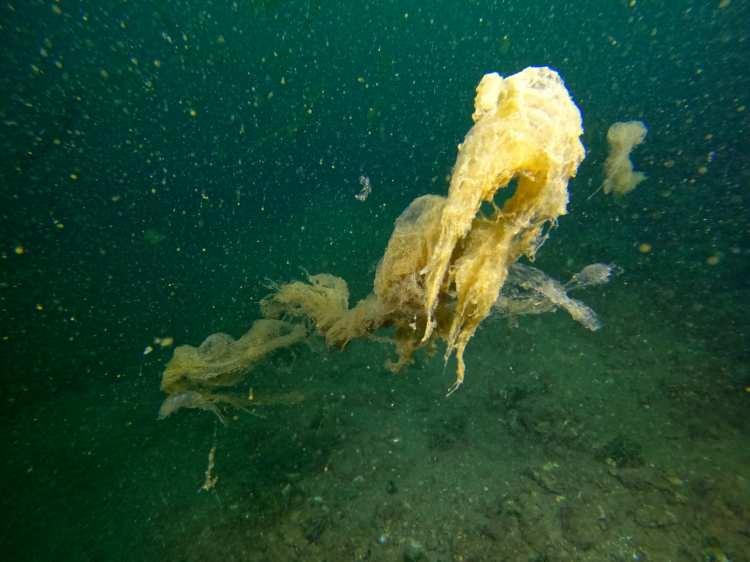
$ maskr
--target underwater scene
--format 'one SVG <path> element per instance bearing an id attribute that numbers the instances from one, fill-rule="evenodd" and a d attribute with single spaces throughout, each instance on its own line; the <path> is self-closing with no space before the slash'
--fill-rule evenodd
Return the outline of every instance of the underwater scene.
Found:
<path id="1" fill-rule="evenodd" d="M 0 7 L 0 243 L 0 416 L 2 430 L 0 559 L 9 561 L 312 562 L 749 562 L 750 550 L 750 6 L 746 0 L 493 0 L 287 0 L 9 0 Z"/>

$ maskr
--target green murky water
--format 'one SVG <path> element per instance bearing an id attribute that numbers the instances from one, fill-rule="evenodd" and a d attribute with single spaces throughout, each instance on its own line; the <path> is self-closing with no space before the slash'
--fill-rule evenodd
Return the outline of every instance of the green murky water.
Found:
<path id="1" fill-rule="evenodd" d="M 0 218 L 0 329 L 2 429 L 0 548 L 3 560 L 387 561 L 750 560 L 748 287 L 750 162 L 748 155 L 748 5 L 743 1 L 597 2 L 335 2 L 323 0 L 203 2 L 29 1 L 0 6 Z M 454 369 L 426 353 L 396 377 L 382 366 L 393 350 L 377 341 L 353 341 L 344 352 L 327 349 L 319 338 L 279 353 L 252 373 L 255 394 L 300 392 L 302 402 L 233 412 L 226 428 L 204 410 L 185 410 L 159 422 L 160 376 L 175 344 L 197 344 L 214 331 L 240 336 L 258 316 L 257 301 L 268 293 L 268 284 L 303 277 L 303 270 L 346 277 L 354 300 L 366 295 L 396 218 L 412 199 L 426 193 L 445 194 L 457 146 L 469 127 L 475 85 L 485 72 L 511 73 L 543 64 L 558 70 L 583 115 L 587 156 L 570 186 L 570 205 L 534 264 L 564 280 L 590 262 L 616 263 L 624 273 L 580 296 L 598 313 L 604 328 L 590 333 L 563 313 L 485 321 L 467 350 L 468 377 L 460 391 L 445 399 Z M 650 132 L 631 157 L 647 180 L 621 199 L 596 191 L 602 181 L 610 124 L 642 120 Z M 218 480 L 212 491 L 200 491 L 212 446 Z M 360 202 L 360 175 L 370 178 L 373 193 Z"/>

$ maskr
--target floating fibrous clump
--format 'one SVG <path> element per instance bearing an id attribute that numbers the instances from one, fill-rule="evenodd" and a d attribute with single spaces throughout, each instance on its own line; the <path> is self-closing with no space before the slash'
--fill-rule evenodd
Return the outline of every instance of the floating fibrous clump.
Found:
<path id="1" fill-rule="evenodd" d="M 257 401 L 230 393 L 223 390 L 241 384 L 253 368 L 275 351 L 294 345 L 306 337 L 307 332 L 304 326 L 273 319 L 260 319 L 253 324 L 248 332 L 236 340 L 227 334 L 218 333 L 208 336 L 199 347 L 184 345 L 177 347 L 162 376 L 161 388 L 168 395 L 159 410 L 159 419 L 163 419 L 180 409 L 199 409 L 213 412 L 225 424 L 219 405 L 229 406 L 242 409 L 258 405 Z"/>
<path id="2" fill-rule="evenodd" d="M 349 291 L 345 280 L 326 273 L 278 286 L 261 303 L 262 317 L 242 339 L 236 341 L 223 334 L 212 335 L 198 348 L 178 346 L 164 374 L 162 389 L 169 394 L 194 390 L 208 400 L 206 410 L 218 401 L 210 397 L 216 388 L 237 385 L 259 360 L 275 349 L 292 345 L 305 337 L 307 326 L 313 329 L 332 346 L 343 347 L 352 339 L 371 335 L 379 328 L 390 325 L 399 358 L 388 365 L 394 372 L 409 362 L 416 349 L 444 341 L 446 361 L 454 352 L 457 360 L 456 379 L 451 392 L 460 386 L 465 375 L 464 350 L 481 322 L 491 313 L 519 257 L 533 258 L 559 217 L 566 213 L 568 181 L 574 176 L 583 157 L 581 116 L 557 72 L 545 67 L 531 68 L 505 78 L 493 73 L 484 75 L 477 87 L 472 118 L 474 123 L 459 148 L 446 197 L 429 194 L 415 199 L 398 218 L 383 257 L 378 266 L 371 294 L 349 309 Z M 580 272 L 577 284 L 605 275 L 600 269 Z M 514 184 L 513 192 L 500 207 L 494 199 L 497 192 Z M 573 301 L 556 294 L 553 305 L 574 309 Z M 483 204 L 492 211 L 482 213 Z"/>
<path id="3" fill-rule="evenodd" d="M 483 319 L 490 313 L 507 277 L 509 267 L 522 255 L 532 259 L 546 236 L 545 227 L 554 225 L 558 217 L 566 212 L 568 180 L 574 176 L 585 154 L 579 138 L 582 133 L 580 114 L 557 73 L 548 68 L 529 68 L 505 79 L 494 73 L 485 75 L 477 87 L 473 116 L 474 124 L 459 147 L 447 197 L 429 195 L 418 198 L 400 215 L 376 275 L 372 294 L 335 318 L 333 313 L 349 297 L 343 280 L 325 282 L 340 295 L 326 294 L 330 304 L 321 314 L 319 276 L 310 277 L 310 283 L 284 286 L 268 298 L 266 308 L 279 317 L 308 310 L 315 325 L 330 344 L 341 345 L 385 325 L 394 326 L 399 360 L 390 365 L 396 370 L 408 362 L 415 349 L 441 339 L 446 345 L 446 358 L 456 352 L 457 374 L 453 390 L 462 383 L 465 371 L 463 351 Z M 494 204 L 494 195 L 515 181 L 515 191 L 500 208 Z M 488 217 L 479 213 L 483 203 L 490 203 L 494 210 Z"/>

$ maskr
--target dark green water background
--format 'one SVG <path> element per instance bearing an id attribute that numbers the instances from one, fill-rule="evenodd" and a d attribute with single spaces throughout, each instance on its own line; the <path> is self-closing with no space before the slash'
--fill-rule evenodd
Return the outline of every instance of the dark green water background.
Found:
<path id="1" fill-rule="evenodd" d="M 700 425 L 705 410 L 724 411 L 740 444 L 747 440 L 749 223 L 750 209 L 748 3 L 743 1 L 631 2 L 466 1 L 462 2 L 200 1 L 9 1 L 0 6 L 0 315 L 0 418 L 2 425 L 0 548 L 4 560 L 190 560 L 175 544 L 221 542 L 231 546 L 216 559 L 283 560 L 253 551 L 255 520 L 237 534 L 204 536 L 186 524 L 206 505 L 229 518 L 233 499 L 251 496 L 255 518 L 280 511 L 258 500 L 261 491 L 284 487 L 282 474 L 319 472 L 326 462 L 302 454 L 307 448 L 333 454 L 340 440 L 295 449 L 272 446 L 277 434 L 295 434 L 295 413 L 269 411 L 266 419 L 244 418 L 220 437 L 227 451 L 269 443 L 260 456 L 223 458 L 224 499 L 197 492 L 215 427 L 210 414 L 187 412 L 158 423 L 159 377 L 171 350 L 142 354 L 157 336 L 197 345 L 210 332 L 243 333 L 258 314 L 257 300 L 267 293 L 266 281 L 299 278 L 302 270 L 333 273 L 348 279 L 354 300 L 365 295 L 398 213 L 417 195 L 445 192 L 457 144 L 469 128 L 475 84 L 486 71 L 508 75 L 534 64 L 558 69 L 583 115 L 587 156 L 571 186 L 569 211 L 539 255 L 539 265 L 560 279 L 595 261 L 615 262 L 625 270 L 615 282 L 587 298 L 606 324 L 600 335 L 578 334 L 594 350 L 606 345 L 620 365 L 641 351 L 618 340 L 618 326 L 636 339 L 653 328 L 671 333 L 651 355 L 665 384 L 682 382 L 690 357 L 679 357 L 680 369 L 664 359 L 697 348 L 716 362 L 693 376 L 700 386 L 726 389 L 727 402 L 709 402 L 691 413 Z M 281 387 L 354 388 L 386 399 L 395 387 L 404 404 L 428 394 L 438 409 L 452 375 L 437 360 L 415 366 L 396 380 L 379 367 L 389 351 L 365 342 L 351 351 L 362 363 L 319 346 L 299 350 L 304 366 L 284 375 L 285 354 L 267 369 Z M 511 364 L 510 349 L 523 359 L 513 373 L 498 367 L 491 384 L 516 384 L 543 361 L 548 372 L 566 371 L 558 392 L 576 392 L 576 375 L 585 380 L 591 363 L 556 364 L 551 351 L 571 349 L 562 333 L 579 328 L 559 314 L 530 321 L 517 341 L 503 321 L 470 344 L 466 387 L 449 407 L 467 414 L 487 390 L 487 374 L 471 366 L 483 354 L 492 365 Z M 644 120 L 650 133 L 633 158 L 649 179 L 619 202 L 602 194 L 586 199 L 600 184 L 607 129 L 612 121 Z M 360 174 L 370 176 L 374 191 L 366 203 L 355 200 Z M 732 560 L 747 560 L 746 542 L 736 538 Z M 693 559 L 702 560 L 705 537 L 696 531 Z M 650 448 L 656 458 L 670 448 L 666 440 Z M 617 431 L 645 424 L 621 418 Z M 731 449 L 750 478 L 741 447 Z M 344 552 L 327 560 L 366 559 Z M 301 406 L 317 413 L 322 401 Z"/>

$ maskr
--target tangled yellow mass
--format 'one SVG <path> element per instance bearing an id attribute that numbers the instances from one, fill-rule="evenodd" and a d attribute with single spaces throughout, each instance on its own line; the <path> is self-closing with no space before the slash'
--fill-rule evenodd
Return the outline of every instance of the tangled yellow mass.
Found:
<path id="1" fill-rule="evenodd" d="M 522 255 L 532 260 L 559 216 L 566 213 L 568 180 L 574 176 L 585 154 L 580 139 L 582 127 L 580 114 L 557 72 L 545 67 L 533 67 L 506 78 L 494 73 L 483 76 L 476 90 L 472 126 L 458 150 L 447 197 L 429 194 L 415 199 L 399 217 L 383 257 L 377 269 L 372 293 L 349 309 L 348 286 L 343 279 L 328 274 L 310 275 L 307 280 L 280 285 L 261 302 L 262 321 L 301 322 L 314 327 L 330 346 L 344 347 L 350 340 L 372 334 L 381 327 L 391 326 L 398 359 L 388 365 L 395 372 L 410 361 L 415 349 L 444 341 L 446 361 L 454 352 L 457 360 L 456 379 L 450 393 L 461 385 L 465 376 L 464 350 L 481 322 L 490 314 L 508 276 L 509 269 Z M 178 349 L 164 374 L 164 381 L 163 390 L 210 391 L 214 381 L 234 382 L 237 369 L 224 375 L 213 370 L 208 378 L 202 363 L 189 364 L 199 354 Z M 494 197 L 502 189 L 512 191 L 501 206 Z M 289 328 L 285 336 L 290 342 L 299 341 L 296 332 Z M 244 357 L 258 357 L 242 350 Z M 234 365 L 224 356 L 223 364 Z"/>

